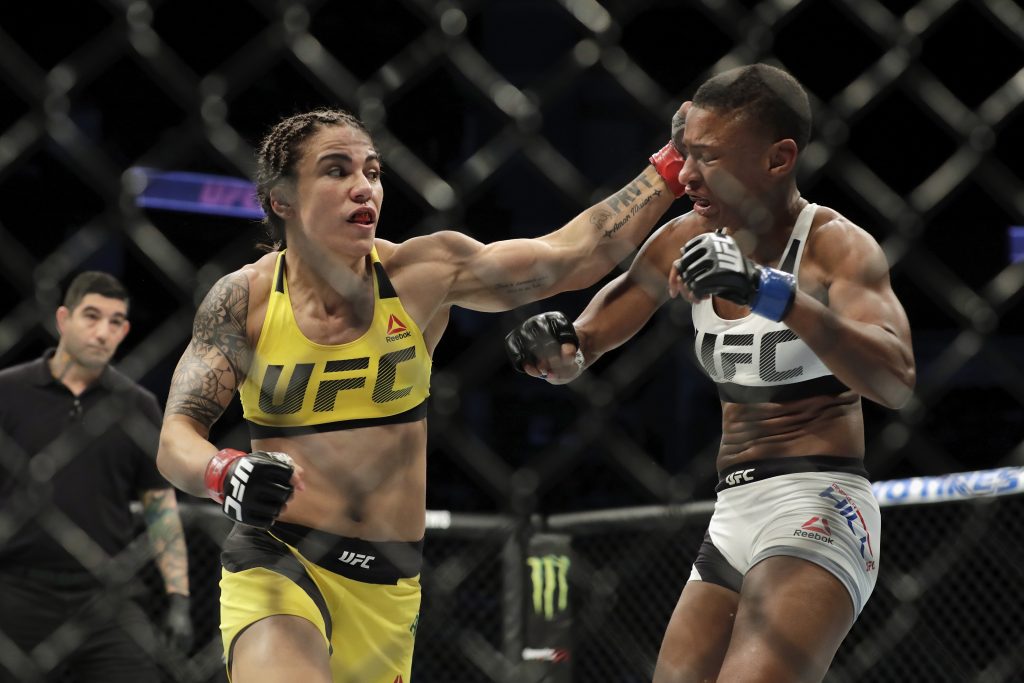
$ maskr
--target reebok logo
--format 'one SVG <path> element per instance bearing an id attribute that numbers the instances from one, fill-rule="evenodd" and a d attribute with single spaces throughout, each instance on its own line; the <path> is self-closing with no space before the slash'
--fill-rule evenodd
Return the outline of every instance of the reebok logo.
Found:
<path id="1" fill-rule="evenodd" d="M 813 516 L 804 523 L 801 528 L 794 531 L 793 535 L 823 542 L 829 544 L 834 544 L 831 529 L 828 520 L 822 517 L 817 516 Z"/>
<path id="2" fill-rule="evenodd" d="M 390 343 L 411 336 L 411 332 L 408 331 L 407 327 L 403 321 L 393 314 L 390 314 L 388 320 L 387 327 L 386 342 Z"/>
<path id="3" fill-rule="evenodd" d="M 398 317 L 391 313 L 388 320 L 388 325 L 387 334 L 391 335 L 406 331 L 407 327 Z"/>
<path id="4" fill-rule="evenodd" d="M 393 683 L 404 683 L 404 680 L 401 674 L 400 674 L 394 679 Z"/>
<path id="5" fill-rule="evenodd" d="M 369 569 L 369 562 L 376 557 L 359 553 L 355 553 L 350 551 L 345 551 L 337 558 L 340 562 L 354 566 L 360 566 Z"/>
<path id="6" fill-rule="evenodd" d="M 728 486 L 733 486 L 745 482 L 754 481 L 752 474 L 756 468 L 751 468 L 749 469 L 733 472 L 726 476 L 725 481 Z"/>
<path id="7" fill-rule="evenodd" d="M 814 516 L 804 523 L 801 528 L 810 531 L 818 532 L 830 536 L 832 532 L 831 531 L 828 520 L 825 518 Z"/>

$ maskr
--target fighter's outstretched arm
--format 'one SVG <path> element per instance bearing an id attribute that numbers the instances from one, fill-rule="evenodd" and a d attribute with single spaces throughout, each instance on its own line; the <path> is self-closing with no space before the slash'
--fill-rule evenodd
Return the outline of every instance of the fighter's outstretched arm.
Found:
<path id="1" fill-rule="evenodd" d="M 571 381 L 605 353 L 621 345 L 634 336 L 669 297 L 664 274 L 671 265 L 673 257 L 694 229 L 683 216 L 666 223 L 644 244 L 629 270 L 603 287 L 571 326 L 560 313 L 541 314 L 526 321 L 510 333 L 506 339 L 507 350 L 515 365 L 532 376 L 545 378 L 551 384 L 563 384 Z"/>
<path id="2" fill-rule="evenodd" d="M 476 310 L 495 311 L 506 310 L 565 291 L 585 288 L 595 283 L 634 251 L 676 197 L 654 166 L 648 166 L 641 174 L 617 192 L 581 213 L 557 230 L 534 239 L 513 239 L 484 244 L 460 233 L 439 233 L 433 236 L 448 268 L 450 280 L 445 302 Z"/>

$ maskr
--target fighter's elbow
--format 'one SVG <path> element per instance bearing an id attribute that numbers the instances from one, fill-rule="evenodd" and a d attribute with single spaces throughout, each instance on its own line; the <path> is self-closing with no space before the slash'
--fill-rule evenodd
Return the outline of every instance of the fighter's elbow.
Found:
<path id="1" fill-rule="evenodd" d="M 879 389 L 876 401 L 887 408 L 895 410 L 901 409 L 907 405 L 913 395 L 916 382 L 916 370 L 912 364 L 895 370 L 882 384 Z"/>

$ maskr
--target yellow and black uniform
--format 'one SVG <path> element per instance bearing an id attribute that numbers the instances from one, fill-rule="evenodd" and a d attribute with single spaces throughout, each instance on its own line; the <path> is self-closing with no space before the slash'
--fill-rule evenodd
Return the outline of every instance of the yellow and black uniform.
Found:
<path id="1" fill-rule="evenodd" d="M 239 634 L 260 619 L 275 615 L 292 615 L 307 619 L 319 629 L 329 650 L 333 680 L 366 683 L 409 683 L 420 602 L 419 572 L 422 561 L 422 542 L 370 542 L 279 522 L 267 531 L 237 524 L 223 544 L 221 590 L 221 628 L 230 676 L 231 649 Z M 371 254 L 375 295 L 373 319 L 366 333 L 355 341 L 337 345 L 320 345 L 306 338 L 296 324 L 289 299 L 283 250 L 278 257 L 269 302 L 250 371 L 240 391 L 244 414 L 253 438 L 297 435 L 415 421 L 425 416 L 431 366 L 422 333 L 404 309 L 374 250 Z"/>
<path id="2" fill-rule="evenodd" d="M 261 334 L 256 346 L 252 365 L 240 391 L 243 412 L 253 438 L 296 435 L 385 424 L 417 421 L 425 416 L 431 369 L 431 362 L 422 333 L 403 307 L 374 249 L 371 254 L 375 288 L 374 316 L 367 332 L 357 340 L 345 344 L 323 345 L 307 339 L 298 328 L 290 303 L 284 265 L 284 250 L 278 257 L 270 296 Z"/>

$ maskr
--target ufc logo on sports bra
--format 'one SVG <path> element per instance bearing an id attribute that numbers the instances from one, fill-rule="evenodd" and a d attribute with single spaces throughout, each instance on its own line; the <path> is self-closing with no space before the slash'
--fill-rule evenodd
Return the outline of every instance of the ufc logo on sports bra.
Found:
<path id="1" fill-rule="evenodd" d="M 798 366 L 779 371 L 776 366 L 778 346 L 786 342 L 797 340 L 797 335 L 788 329 L 770 331 L 760 336 L 755 346 L 755 334 L 729 334 L 719 335 L 711 333 L 704 334 L 697 351 L 702 366 L 707 374 L 716 381 L 732 381 L 736 374 L 737 364 L 755 364 L 755 353 L 757 373 L 762 382 L 780 382 L 797 378 L 804 374 L 804 366 Z"/>
<path id="2" fill-rule="evenodd" d="M 261 385 L 258 408 L 266 414 L 280 415 L 297 413 L 302 409 L 310 384 L 310 378 L 315 367 L 315 363 L 300 363 L 295 365 L 284 396 L 280 402 L 275 402 L 274 396 L 285 365 L 268 365 Z M 396 388 L 395 384 L 398 364 L 414 359 L 416 355 L 416 347 L 410 346 L 381 356 L 378 362 L 376 381 L 374 385 L 371 398 L 374 403 L 385 403 L 405 397 L 411 392 L 412 387 Z M 336 379 L 324 378 L 316 385 L 313 412 L 330 412 L 334 410 L 339 392 L 364 388 L 366 384 L 366 373 L 359 375 Z M 369 357 L 356 358 L 327 361 L 324 370 L 325 375 L 330 373 L 364 371 L 369 368 Z"/>

